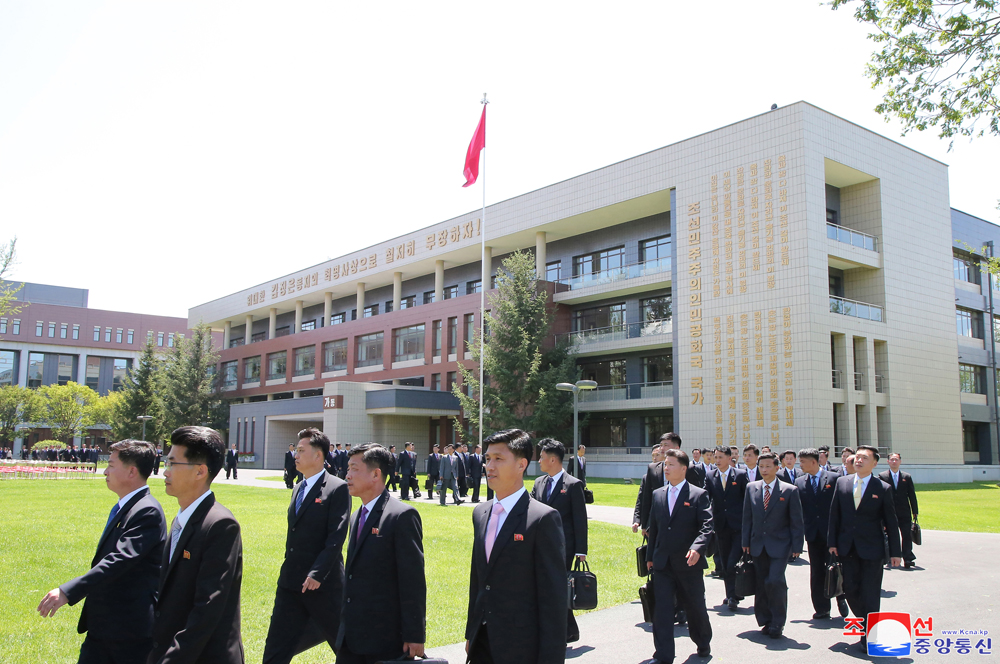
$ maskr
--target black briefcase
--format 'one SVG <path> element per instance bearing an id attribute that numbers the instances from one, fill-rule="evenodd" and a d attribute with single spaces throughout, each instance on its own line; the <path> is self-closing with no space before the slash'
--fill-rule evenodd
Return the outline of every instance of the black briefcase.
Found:
<path id="1" fill-rule="evenodd" d="M 570 608 L 574 610 L 587 610 L 596 609 L 598 602 L 597 581 L 596 577 L 589 569 L 589 564 L 576 558 L 573 570 L 567 573 Z"/>
<path id="2" fill-rule="evenodd" d="M 843 576 L 841 563 L 832 553 L 828 555 L 824 576 L 824 593 L 826 598 L 830 599 L 840 596 L 843 592 Z"/>
<path id="3" fill-rule="evenodd" d="M 647 577 L 650 573 L 646 562 L 648 545 L 646 535 L 643 538 L 643 544 L 636 548 L 636 560 L 637 568 L 636 570 L 639 577 Z"/>
<path id="4" fill-rule="evenodd" d="M 735 567 L 735 592 L 738 597 L 748 597 L 756 594 L 756 579 L 755 566 L 751 555 L 744 552 Z"/>
<path id="5" fill-rule="evenodd" d="M 652 578 L 646 584 L 640 586 L 638 590 L 643 612 L 643 621 L 647 623 L 653 623 L 655 603 Z"/>
<path id="6" fill-rule="evenodd" d="M 592 490 L 586 489 L 585 487 L 584 491 L 585 503 L 588 504 L 594 504 L 594 496 Z"/>
<path id="7" fill-rule="evenodd" d="M 433 483 L 431 479 L 429 479 L 429 478 L 425 480 L 425 489 L 429 492 L 431 491 L 433 487 Z"/>
<path id="8" fill-rule="evenodd" d="M 911 533 L 912 543 L 915 545 L 922 545 L 922 536 L 921 527 L 914 516 L 914 520 L 911 526 Z"/>

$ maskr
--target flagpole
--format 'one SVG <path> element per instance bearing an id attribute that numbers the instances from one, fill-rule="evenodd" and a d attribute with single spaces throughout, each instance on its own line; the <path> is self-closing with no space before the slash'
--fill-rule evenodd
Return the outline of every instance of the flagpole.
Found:
<path id="1" fill-rule="evenodd" d="M 485 349 L 485 292 L 490 285 L 491 265 L 486 267 L 486 254 L 485 250 L 486 228 L 486 156 L 484 144 L 482 159 L 482 193 L 481 234 L 481 273 L 484 283 L 481 284 L 480 319 L 480 325 L 479 398 L 479 444 L 481 449 L 483 443 L 484 415 L 484 394 L 485 390 L 484 379 Z M 484 106 L 489 103 L 485 92 L 481 102 Z"/>

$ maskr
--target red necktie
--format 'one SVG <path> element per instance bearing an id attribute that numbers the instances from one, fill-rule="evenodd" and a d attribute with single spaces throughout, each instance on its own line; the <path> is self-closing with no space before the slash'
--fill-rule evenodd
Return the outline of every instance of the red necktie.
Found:
<path id="1" fill-rule="evenodd" d="M 764 509 L 766 510 L 768 507 L 770 499 L 770 490 L 768 485 L 765 485 L 764 502 Z"/>

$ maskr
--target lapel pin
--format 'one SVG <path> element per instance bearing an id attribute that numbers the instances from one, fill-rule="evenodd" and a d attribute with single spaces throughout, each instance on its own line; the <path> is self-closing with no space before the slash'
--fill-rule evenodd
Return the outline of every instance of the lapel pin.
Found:
<path id="1" fill-rule="evenodd" d="M 184 550 L 183 553 L 183 558 L 186 559 L 190 559 L 191 557 L 190 553 L 188 550 Z"/>
<path id="2" fill-rule="evenodd" d="M 684 506 L 686 507 L 690 507 L 690 503 L 688 502 L 684 502 Z"/>
<path id="3" fill-rule="evenodd" d="M 786 499 L 783 497 L 779 497 L 779 501 L 783 501 L 782 502 Z"/>
<path id="4" fill-rule="evenodd" d="M 733 486 L 736 486 L 737 484 L 736 480 L 735 482 L 734 480 L 732 483 Z"/>
<path id="5" fill-rule="evenodd" d="M 379 529 L 377 528 L 372 528 L 371 533 L 376 536 L 380 535 L 379 534 Z"/>
<path id="6" fill-rule="evenodd" d="M 316 498 L 315 501 L 316 504 L 322 504 L 322 499 L 320 498 Z"/>
<path id="7" fill-rule="evenodd" d="M 514 541 L 523 541 L 523 536 L 524 535 L 515 533 L 514 536 Z"/>
<path id="8" fill-rule="evenodd" d="M 827 489 L 831 488 L 831 486 L 832 485 L 828 484 L 824 487 Z"/>
<path id="9" fill-rule="evenodd" d="M 876 499 L 878 499 L 878 495 L 877 494 L 873 494 L 873 498 Z"/>
<path id="10" fill-rule="evenodd" d="M 561 494 L 565 494 L 567 491 L 564 487 L 560 492 Z"/>

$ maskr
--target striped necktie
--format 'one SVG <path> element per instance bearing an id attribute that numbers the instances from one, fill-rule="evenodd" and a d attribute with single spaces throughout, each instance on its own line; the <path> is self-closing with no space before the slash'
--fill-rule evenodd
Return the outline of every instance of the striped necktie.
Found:
<path id="1" fill-rule="evenodd" d="M 769 505 L 771 494 L 770 490 L 769 485 L 765 484 L 764 487 L 765 490 L 764 495 L 764 507 L 765 511 L 767 510 Z"/>

